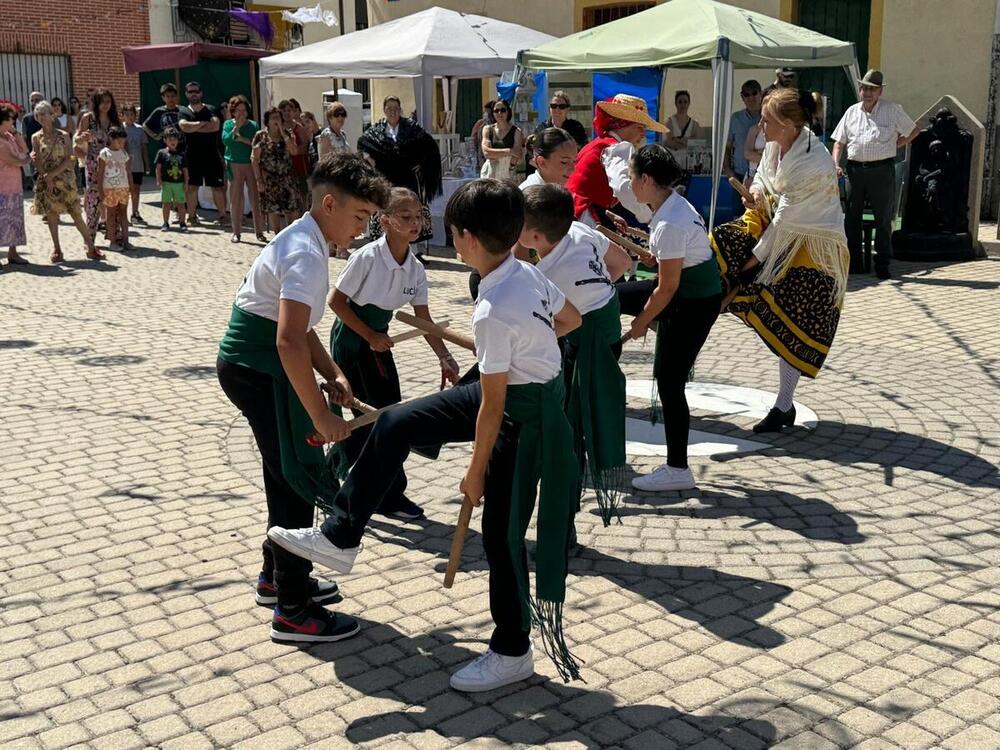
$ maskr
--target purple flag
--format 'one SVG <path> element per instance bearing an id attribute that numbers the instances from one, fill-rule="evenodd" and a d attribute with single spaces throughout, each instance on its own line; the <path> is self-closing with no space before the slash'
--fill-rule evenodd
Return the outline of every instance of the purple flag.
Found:
<path id="1" fill-rule="evenodd" d="M 241 9 L 230 9 L 229 13 L 231 17 L 244 23 L 256 31 L 262 38 L 266 44 L 270 45 L 274 36 L 274 29 L 268 12 L 253 11 L 249 11 Z"/>

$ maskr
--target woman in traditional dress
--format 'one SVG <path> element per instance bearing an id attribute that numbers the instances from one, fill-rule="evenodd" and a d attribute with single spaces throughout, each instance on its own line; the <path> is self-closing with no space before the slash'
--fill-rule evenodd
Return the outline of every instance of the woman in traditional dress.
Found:
<path id="1" fill-rule="evenodd" d="M 252 142 L 252 162 L 263 211 L 267 217 L 272 232 L 278 233 L 292 220 L 298 217 L 302 210 L 301 196 L 298 187 L 298 176 L 293 168 L 292 152 L 295 147 L 293 133 L 283 129 L 282 117 L 279 109 L 273 108 L 264 114 L 264 128 L 256 133 Z"/>
<path id="2" fill-rule="evenodd" d="M 442 192 L 442 169 L 440 152 L 436 141 L 415 120 L 402 117 L 400 100 L 393 95 L 384 99 L 383 110 L 385 117 L 366 130 L 358 141 L 358 149 L 393 186 L 408 188 L 416 193 L 420 199 L 422 207 L 422 231 L 415 244 L 420 248 L 432 235 L 429 206 L 430 201 Z M 382 228 L 376 216 L 369 225 L 369 235 L 373 240 L 381 236 Z M 417 251 L 416 256 L 422 260 L 422 252 Z"/>
<path id="3" fill-rule="evenodd" d="M 64 259 L 59 238 L 59 222 L 61 214 L 69 214 L 87 247 L 86 256 L 95 261 L 105 257 L 94 247 L 94 238 L 82 215 L 74 170 L 75 158 L 72 140 L 69 134 L 58 127 L 54 109 L 45 101 L 36 105 L 33 115 L 42 128 L 32 136 L 32 158 L 36 169 L 32 213 L 43 218 L 47 223 L 53 243 L 50 259 L 51 263 L 60 263 Z"/>
<path id="4" fill-rule="evenodd" d="M 86 189 L 84 205 L 88 227 L 92 235 L 96 235 L 102 212 L 100 206 L 100 187 L 95 180 L 98 164 L 98 155 L 108 144 L 107 132 L 113 126 L 121 127 L 123 124 L 119 116 L 113 94 L 106 89 L 100 88 L 93 92 L 90 109 L 80 117 L 76 132 L 76 149 L 86 149 Z"/>
<path id="5" fill-rule="evenodd" d="M 764 419 L 753 428 L 755 432 L 778 431 L 795 423 L 794 393 L 800 374 L 816 378 L 832 345 L 844 299 L 849 260 L 835 168 L 831 155 L 810 129 L 817 108 L 812 94 L 794 89 L 776 89 L 765 98 L 760 122 L 767 142 L 750 191 L 754 199 L 744 201 L 748 209 L 742 218 L 714 229 L 712 241 L 729 303 L 727 309 L 749 325 L 779 358 L 780 385 L 775 405 Z"/>
<path id="6" fill-rule="evenodd" d="M 24 264 L 28 262 L 17 253 L 16 246 L 26 244 L 26 237 L 23 208 L 22 185 L 22 167 L 29 162 L 28 150 L 23 138 L 15 129 L 18 113 L 12 104 L 4 103 L 0 105 L 0 248 L 8 247 L 7 259 L 9 264 Z"/>
<path id="7" fill-rule="evenodd" d="M 629 164 L 635 150 L 644 144 L 646 129 L 664 133 L 666 128 L 648 116 L 646 103 L 643 99 L 625 94 L 619 94 L 609 100 L 598 102 L 595 108 L 594 129 L 598 136 L 580 150 L 574 170 L 565 184 L 574 197 L 575 218 L 591 227 L 602 225 L 612 228 L 616 226 L 607 215 L 607 211 L 620 203 L 642 223 L 648 223 L 652 215 L 648 207 L 637 199 L 631 189 Z"/>

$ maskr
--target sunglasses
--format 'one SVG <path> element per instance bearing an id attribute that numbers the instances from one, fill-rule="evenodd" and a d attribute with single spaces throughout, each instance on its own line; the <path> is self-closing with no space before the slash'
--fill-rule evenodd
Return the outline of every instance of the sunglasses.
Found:
<path id="1" fill-rule="evenodd" d="M 493 109 L 494 114 L 495 113 L 506 113 L 510 111 L 509 109 L 505 108 L 497 108 Z"/>
<path id="2" fill-rule="evenodd" d="M 329 116 L 332 120 L 332 118 L 346 118 L 347 114 L 344 112 L 335 112 L 337 113 L 333 113 Z"/>
<path id="3" fill-rule="evenodd" d="M 553 109 L 562 110 L 569 109 L 570 104 L 560 103 L 550 103 L 550 108 Z"/>

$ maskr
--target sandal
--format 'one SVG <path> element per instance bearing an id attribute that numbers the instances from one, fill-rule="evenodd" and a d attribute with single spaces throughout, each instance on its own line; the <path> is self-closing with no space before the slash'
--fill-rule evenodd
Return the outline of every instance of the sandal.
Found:
<path id="1" fill-rule="evenodd" d="M 93 260 L 105 260 L 106 256 L 95 248 L 87 250 L 86 255 L 87 258 Z"/>
<path id="2" fill-rule="evenodd" d="M 61 250 L 54 250 L 50 255 L 50 263 L 57 264 L 63 262 L 64 258 L 63 254 Z"/>
<path id="3" fill-rule="evenodd" d="M 232 243 L 240 243 L 241 239 L 239 234 L 233 234 L 230 241 Z"/>
<path id="4" fill-rule="evenodd" d="M 12 258 L 8 256 L 7 259 L 8 264 L 13 265 L 27 265 L 31 262 L 18 255 L 16 255 Z"/>

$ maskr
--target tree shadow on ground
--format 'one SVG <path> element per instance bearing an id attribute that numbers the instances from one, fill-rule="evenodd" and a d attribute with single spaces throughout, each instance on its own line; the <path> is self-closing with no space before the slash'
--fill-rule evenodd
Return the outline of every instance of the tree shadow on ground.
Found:
<path id="1" fill-rule="evenodd" d="M 412 638 L 390 625 L 361 620 L 362 632 L 357 638 L 307 649 L 312 657 L 331 662 L 339 682 L 372 697 L 407 703 L 407 709 L 377 712 L 353 720 L 346 729 L 346 738 L 357 745 L 392 735 L 432 731 L 444 738 L 463 740 L 482 738 L 541 746 L 565 738 L 591 750 L 618 744 L 641 734 L 646 747 L 690 746 L 705 741 L 713 746 L 769 747 L 776 738 L 777 728 L 768 721 L 746 717 L 763 713 L 770 707 L 757 701 L 753 706 L 734 703 L 724 713 L 703 711 L 691 715 L 668 705 L 644 704 L 623 705 L 609 692 L 558 683 L 536 674 L 530 680 L 476 695 L 452 691 L 448 684 L 451 672 L 481 653 L 463 646 L 447 625 Z"/>
<path id="2" fill-rule="evenodd" d="M 971 487 L 1000 487 L 1000 471 L 996 465 L 971 452 L 924 436 L 878 427 L 821 420 L 811 429 L 796 427 L 772 434 L 752 434 L 745 430 L 736 429 L 729 423 L 704 418 L 697 421 L 699 429 L 730 434 L 745 433 L 748 439 L 770 442 L 773 447 L 756 452 L 753 456 L 771 456 L 786 455 L 828 461 L 847 466 L 870 463 L 882 466 L 886 476 L 886 484 L 892 484 L 892 471 L 899 468 L 932 473 L 949 480 Z M 723 463 L 747 458 L 746 454 L 723 454 L 714 457 L 713 461 Z"/>
<path id="3" fill-rule="evenodd" d="M 778 528 L 796 533 L 808 539 L 849 545 L 863 543 L 866 537 L 859 532 L 857 523 L 851 515 L 837 510 L 833 505 L 819 498 L 808 498 L 767 488 L 756 488 L 739 485 L 720 485 L 716 483 L 712 488 L 699 491 L 698 500 L 712 507 L 669 507 L 670 503 L 680 502 L 686 499 L 679 496 L 665 499 L 662 495 L 634 494 L 628 498 L 628 506 L 621 510 L 621 516 L 654 514 L 710 520 L 733 517 L 748 517 L 754 525 L 766 523 Z M 731 490 L 736 494 L 717 491 L 716 488 Z M 599 516 L 599 510 L 593 509 L 591 513 Z"/>
<path id="4" fill-rule="evenodd" d="M 23 339 L 8 339 L 4 340 L 0 340 L 0 350 L 24 349 L 33 347 L 37 345 L 37 342 Z"/>
<path id="5" fill-rule="evenodd" d="M 719 638 L 753 648 L 773 648 L 785 642 L 783 634 L 758 621 L 791 592 L 790 587 L 698 566 L 684 566 L 637 563 L 611 556 L 589 547 L 580 547 L 569 562 L 569 577 L 602 577 L 660 607 L 665 611 L 700 625 Z M 430 553 L 441 559 L 434 567 L 439 573 L 444 571 L 454 527 L 427 518 L 408 523 L 403 537 L 397 525 L 373 519 L 368 527 L 381 541 Z M 470 530 L 466 539 L 460 571 L 468 572 L 488 570 L 480 533 Z M 595 608 L 595 604 L 586 601 L 573 607 L 586 612 Z"/>
<path id="6" fill-rule="evenodd" d="M 110 355 L 89 357 L 77 360 L 77 364 L 96 367 L 112 367 L 138 364 L 146 361 L 146 356 L 123 355 Z"/>
<path id="7" fill-rule="evenodd" d="M 216 368 L 213 366 L 191 365 L 171 368 L 163 371 L 163 375 L 172 378 L 184 380 L 216 379 Z"/>

